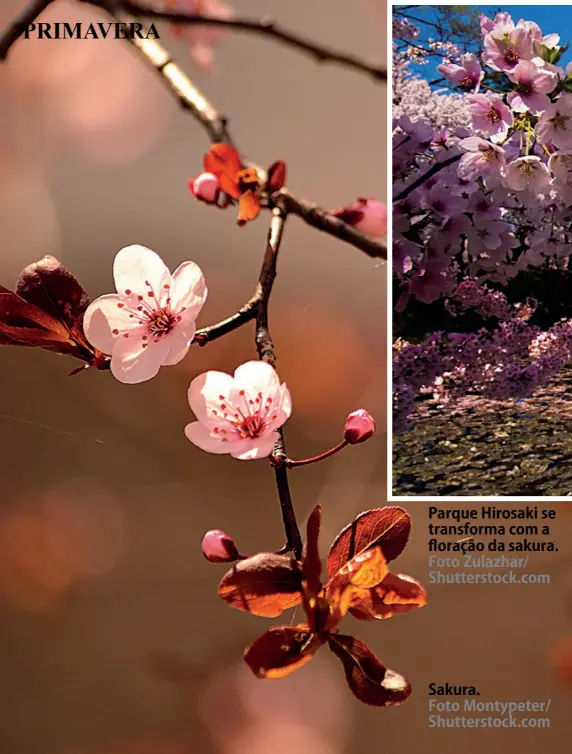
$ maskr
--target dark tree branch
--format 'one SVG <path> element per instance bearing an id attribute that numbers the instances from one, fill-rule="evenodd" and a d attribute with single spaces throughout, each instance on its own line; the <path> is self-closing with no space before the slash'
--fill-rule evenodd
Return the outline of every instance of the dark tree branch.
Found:
<path id="1" fill-rule="evenodd" d="M 52 4 L 53 0 L 32 0 L 5 28 L 0 34 L 0 62 L 5 60 L 11 47 L 25 32 L 29 24 L 33 24 L 36 19 L 46 8 Z"/>
<path id="2" fill-rule="evenodd" d="M 373 258 L 387 259 L 387 250 L 384 245 L 351 226 L 317 205 L 296 197 L 287 190 L 285 188 L 272 198 L 275 204 L 289 214 L 294 214 L 301 218 L 309 225 L 336 237 L 354 246 Z"/>
<path id="3" fill-rule="evenodd" d="M 257 291 L 245 305 L 234 314 L 217 323 L 197 331 L 195 334 L 193 342 L 197 343 L 199 346 L 203 346 L 241 327 L 248 322 L 254 320 L 256 316 L 258 303 L 260 299 L 258 288 Z"/>
<path id="4" fill-rule="evenodd" d="M 225 142 L 233 145 L 227 125 L 227 118 L 219 113 L 176 63 L 162 45 L 152 39 L 127 39 L 163 80 L 180 105 L 194 117 L 205 129 L 211 142 Z M 284 188 L 276 198 L 275 205 L 281 207 L 285 212 L 299 216 L 308 224 L 354 246 L 374 258 L 387 259 L 387 254 L 385 246 L 350 226 L 317 205 L 297 198 Z M 25 30 L 27 24 L 32 22 L 51 2 L 47 0 L 34 0 L 0 35 L 0 60 L 5 59 L 11 46 Z M 121 0 L 81 0 L 103 9 L 115 19 L 127 22 L 132 19 L 121 17 L 125 11 L 135 12 L 139 5 Z M 241 314 L 236 323 L 237 327 L 252 318 L 246 314 Z M 201 16 L 200 21 L 221 25 L 221 20 L 206 19 Z M 253 163 L 248 161 L 249 166 L 258 167 Z M 211 340 L 217 337 L 213 331 Z"/>
<path id="5" fill-rule="evenodd" d="M 195 13 L 157 10 L 140 3 L 129 0 L 82 0 L 90 4 L 108 9 L 110 3 L 123 12 L 145 19 L 163 21 L 181 25 L 195 25 L 221 27 L 236 31 L 242 31 L 269 38 L 305 53 L 322 63 L 333 63 L 371 76 L 377 80 L 387 80 L 387 72 L 385 68 L 368 62 L 348 53 L 339 52 L 320 45 L 283 29 L 272 19 L 255 20 L 237 17 L 228 19 L 205 16 Z"/>
<path id="6" fill-rule="evenodd" d="M 394 203 L 401 201 L 430 178 L 434 175 L 450 165 L 460 160 L 463 155 L 461 154 L 457 154 L 441 162 L 435 164 L 431 168 L 401 191 L 398 195 L 394 197 L 393 202 Z"/>
<path id="7" fill-rule="evenodd" d="M 268 304 L 276 275 L 277 261 L 287 213 L 279 207 L 275 207 L 272 212 L 266 247 L 259 280 L 260 298 L 257 307 L 255 340 L 259 358 L 274 367 L 277 359 L 269 328 L 268 317 Z M 275 475 L 285 532 L 288 546 L 298 561 L 302 555 L 302 541 L 290 493 L 287 468 L 284 462 L 287 459 L 283 433 L 280 429 L 278 440 L 271 455 L 271 459 Z"/>

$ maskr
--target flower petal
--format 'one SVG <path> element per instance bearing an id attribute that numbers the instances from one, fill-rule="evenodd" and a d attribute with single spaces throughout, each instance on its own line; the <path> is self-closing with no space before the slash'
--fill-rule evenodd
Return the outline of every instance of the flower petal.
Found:
<path id="1" fill-rule="evenodd" d="M 188 261 L 181 264 L 175 271 L 172 276 L 171 299 L 171 306 L 174 311 L 179 311 L 181 307 L 186 307 L 187 313 L 191 313 L 195 320 L 207 297 L 207 289 L 204 276 L 199 266 L 193 262 Z"/>
<path id="2" fill-rule="evenodd" d="M 271 429 L 276 429 L 283 425 L 291 415 L 292 409 L 292 402 L 290 393 L 285 383 L 283 383 L 280 388 L 278 403 L 278 409 L 272 414 L 277 418 L 269 420 L 268 427 Z"/>
<path id="3" fill-rule="evenodd" d="M 247 440 L 229 441 L 224 440 L 219 436 L 213 435 L 207 426 L 199 422 L 193 422 L 185 426 L 185 436 L 195 445 L 205 451 L 216 454 L 227 454 L 233 451 L 240 453 L 244 448 L 244 444 L 252 441 Z"/>
<path id="4" fill-rule="evenodd" d="M 230 451 L 233 458 L 240 460 L 254 460 L 267 457 L 271 452 L 279 436 L 275 431 L 257 438 L 247 438 L 243 440 L 227 443 L 235 447 Z"/>
<path id="5" fill-rule="evenodd" d="M 213 370 L 202 374 L 195 378 L 191 383 L 188 390 L 188 401 L 191 409 L 199 421 L 212 426 L 220 421 L 220 413 L 221 396 L 228 400 L 234 385 L 233 378 L 228 374 Z"/>
<path id="6" fill-rule="evenodd" d="M 85 313 L 83 322 L 84 330 L 87 339 L 94 347 L 107 354 L 111 354 L 117 339 L 117 335 L 112 333 L 115 328 L 121 333 L 138 326 L 138 323 L 131 319 L 122 302 L 122 298 L 116 294 L 108 294 L 98 298 L 89 305 Z"/>
<path id="7" fill-rule="evenodd" d="M 123 248 L 117 254 L 114 261 L 113 272 L 116 288 L 120 295 L 125 295 L 128 290 L 150 298 L 154 295 L 162 306 L 165 304 L 171 282 L 170 272 L 159 255 L 146 247 L 134 244 Z"/>
<path id="8" fill-rule="evenodd" d="M 139 327 L 129 333 L 129 338 L 119 337 L 114 346 L 110 366 L 112 374 L 121 382 L 128 384 L 133 384 L 147 381 L 156 375 L 163 364 L 169 350 L 168 340 L 164 338 L 156 342 L 148 341 L 148 345 L 144 348 L 145 342 L 141 339 L 146 332 L 146 328 Z"/>
<path id="9" fill-rule="evenodd" d="M 249 361 L 239 366 L 234 373 L 235 387 L 237 391 L 243 389 L 249 396 L 255 398 L 260 392 L 265 397 L 278 397 L 280 386 L 280 381 L 275 369 L 265 362 L 261 361 Z"/>
<path id="10" fill-rule="evenodd" d="M 169 351 L 163 363 L 163 366 L 174 365 L 180 362 L 187 354 L 194 336 L 196 330 L 194 321 L 186 325 L 182 323 L 173 330 L 173 332 L 166 336 L 169 346 Z"/>

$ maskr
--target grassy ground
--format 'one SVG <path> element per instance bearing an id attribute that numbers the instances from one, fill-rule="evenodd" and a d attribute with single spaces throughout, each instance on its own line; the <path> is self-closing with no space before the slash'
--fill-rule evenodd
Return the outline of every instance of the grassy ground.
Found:
<path id="1" fill-rule="evenodd" d="M 393 438 L 393 495 L 463 495 L 468 497 L 500 495 L 515 496 L 572 496 L 572 369 L 561 374 L 551 385 L 537 391 L 534 396 L 524 401 L 505 403 L 487 401 L 477 398 L 466 399 L 451 410 L 424 402 L 420 403 L 414 429 Z"/>

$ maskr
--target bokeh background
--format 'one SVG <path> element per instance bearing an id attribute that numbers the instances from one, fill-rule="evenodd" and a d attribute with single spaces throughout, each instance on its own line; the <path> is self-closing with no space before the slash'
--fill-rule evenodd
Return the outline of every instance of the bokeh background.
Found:
<path id="1" fill-rule="evenodd" d="M 478 752 L 485 745 L 498 754 L 514 743 L 525 753 L 555 749 L 570 738 L 569 699 L 548 661 L 553 639 L 566 635 L 569 621 L 565 548 L 550 563 L 557 586 L 508 590 L 450 587 L 431 590 L 429 608 L 379 624 L 354 626 L 383 660 L 414 682 L 412 700 L 394 711 L 362 707 L 347 691 L 338 661 L 326 652 L 283 682 L 257 681 L 241 663 L 242 651 L 268 623 L 230 609 L 216 596 L 216 585 L 225 568 L 208 564 L 199 553 L 200 537 L 208 527 L 230 531 L 244 553 L 281 547 L 283 536 L 272 473 L 264 465 L 204 454 L 185 440 L 183 429 L 191 417 L 185 397 L 189 380 L 209 367 L 227 370 L 256 355 L 248 328 L 192 352 L 183 363 L 138 386 L 122 386 L 108 374 L 89 371 L 68 379 L 74 361 L 39 351 L 4 348 L 0 355 L 0 753 L 5 754 L 348 754 L 389 749 Z M 208 145 L 202 129 L 178 107 L 157 78 L 124 42 L 21 41 L 0 71 L 0 169 L 1 284 L 11 287 L 22 267 L 48 253 L 59 257 L 94 296 L 111 291 L 113 255 L 124 245 L 141 242 L 159 252 L 172 268 L 187 258 L 198 262 L 208 279 L 210 295 L 199 324 L 204 326 L 235 310 L 252 293 L 267 233 L 263 220 L 238 230 L 234 216 L 193 201 L 185 189 Z M 292 473 L 292 490 L 301 522 L 317 501 L 326 507 L 322 549 L 358 511 L 385 503 L 385 268 L 352 249 L 291 219 L 286 230 L 270 316 L 281 377 L 290 385 L 296 410 L 285 432 L 291 455 L 305 458 L 337 442 L 347 413 L 360 405 L 375 413 L 380 429 L 375 438 L 324 463 Z M 222 112 L 230 117 L 233 134 L 244 152 L 261 164 L 286 159 L 291 190 L 326 207 L 340 207 L 360 195 L 385 197 L 386 90 L 356 73 L 321 65 L 269 41 L 229 33 L 221 40 L 212 74 L 196 71 L 184 45 L 161 27 L 166 45 Z M 488 698 L 553 698 L 551 730 L 518 734 L 428 731 L 426 684 L 444 681 L 481 684 Z M 273 14 L 286 26 L 327 44 L 382 60 L 385 56 L 385 7 L 379 2 L 236 0 L 236 10 L 253 15 Z M 426 580 L 425 505 L 411 504 L 415 532 L 398 568 Z M 47 15 L 54 21 L 102 20 L 95 10 L 59 1 Z M 0 0 L 0 22 L 5 23 L 24 4 Z M 559 524 L 559 535 L 570 548 L 571 516 Z"/>

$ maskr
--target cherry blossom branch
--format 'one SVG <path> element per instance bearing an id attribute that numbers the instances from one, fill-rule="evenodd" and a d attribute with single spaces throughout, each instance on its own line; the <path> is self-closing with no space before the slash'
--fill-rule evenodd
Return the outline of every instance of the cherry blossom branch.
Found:
<path id="1" fill-rule="evenodd" d="M 219 113 L 176 63 L 164 47 L 153 39 L 142 39 L 135 37 L 126 40 L 137 49 L 143 58 L 159 75 L 184 110 L 188 111 L 205 129 L 211 142 L 222 142 L 233 144 L 226 117 Z M 354 246 L 373 258 L 387 259 L 387 251 L 384 245 L 364 234 L 317 205 L 296 197 L 284 189 L 274 198 L 274 204 L 281 207 L 286 213 L 295 214 L 311 226 Z M 0 35 L 0 61 L 5 59 L 11 46 L 40 13 L 51 4 L 48 0 L 34 0 Z M 116 0 L 82 0 L 92 5 L 102 8 L 114 18 L 121 20 L 121 13 L 129 9 L 134 12 L 134 4 Z M 221 23 L 221 19 L 208 19 L 201 16 L 201 22 Z M 243 316 L 247 316 L 246 322 L 253 317 L 245 314 L 238 318 L 241 325 Z"/>
<path id="2" fill-rule="evenodd" d="M 333 63 L 372 76 L 375 80 L 387 81 L 387 70 L 379 65 L 369 63 L 351 54 L 333 50 L 282 29 L 274 20 L 267 18 L 260 20 L 248 19 L 240 17 L 226 18 L 207 16 L 196 13 L 158 10 L 131 0 L 81 0 L 87 3 L 107 10 L 111 7 L 141 18 L 153 20 L 161 20 L 180 25 L 218 26 L 237 31 L 242 31 L 269 38 L 293 48 L 312 57 L 319 63 Z"/>
<path id="3" fill-rule="evenodd" d="M 449 158 L 435 164 L 431 168 L 405 188 L 397 195 L 393 198 L 393 203 L 399 202 L 405 198 L 411 193 L 434 175 L 450 165 L 460 160 L 463 154 L 456 154 Z"/>

